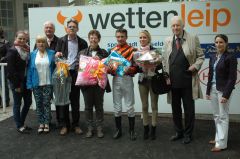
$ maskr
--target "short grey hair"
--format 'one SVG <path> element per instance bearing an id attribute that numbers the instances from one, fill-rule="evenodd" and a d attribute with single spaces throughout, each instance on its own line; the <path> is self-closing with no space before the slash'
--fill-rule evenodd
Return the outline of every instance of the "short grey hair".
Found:
<path id="1" fill-rule="evenodd" d="M 183 29 L 184 25 L 184 23 L 181 17 L 179 16 L 173 16 L 171 19 L 171 26 L 174 20 L 180 21 L 180 23 Z"/>
<path id="2" fill-rule="evenodd" d="M 44 24 L 44 28 L 45 26 L 50 24 L 51 25 L 52 25 L 55 30 L 55 24 L 54 23 L 50 21 L 45 21 L 47 22 L 44 22 L 43 26 Z"/>

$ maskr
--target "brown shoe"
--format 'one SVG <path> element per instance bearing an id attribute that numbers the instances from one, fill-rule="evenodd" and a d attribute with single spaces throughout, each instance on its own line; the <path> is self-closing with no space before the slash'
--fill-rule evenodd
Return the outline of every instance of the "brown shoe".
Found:
<path id="1" fill-rule="evenodd" d="M 83 132 L 80 128 L 81 127 L 76 127 L 74 128 L 75 134 L 76 134 L 80 135 L 84 133 Z"/>
<path id="2" fill-rule="evenodd" d="M 88 130 L 86 134 L 86 138 L 91 138 L 93 135 L 93 127 L 88 127 Z"/>
<path id="3" fill-rule="evenodd" d="M 215 147 L 214 146 L 211 150 L 211 152 L 220 152 L 226 150 L 226 148 L 224 149 L 219 148 Z"/>
<path id="4" fill-rule="evenodd" d="M 99 126 L 97 128 L 97 137 L 99 138 L 103 138 L 104 136 L 104 132 L 103 134 L 102 128 L 103 127 Z"/>
<path id="5" fill-rule="evenodd" d="M 68 131 L 66 127 L 63 127 L 60 131 L 60 135 L 64 136 L 65 135 L 69 132 Z"/>
<path id="6" fill-rule="evenodd" d="M 216 143 L 215 140 L 211 140 L 210 139 L 209 144 L 215 144 Z"/>

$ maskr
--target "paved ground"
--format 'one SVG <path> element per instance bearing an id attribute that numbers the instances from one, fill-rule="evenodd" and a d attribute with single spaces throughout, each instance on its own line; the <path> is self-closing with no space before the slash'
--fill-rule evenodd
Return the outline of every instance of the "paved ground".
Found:
<path id="1" fill-rule="evenodd" d="M 192 159 L 240 159 L 240 122 L 230 122 L 228 150 L 218 153 L 213 153 L 209 151 L 211 147 L 208 143 L 209 139 L 212 139 L 214 132 L 214 125 L 213 121 L 197 120 L 195 125 L 194 138 L 193 142 L 188 145 L 184 145 L 179 141 L 170 143 L 169 138 L 173 133 L 172 122 L 170 118 L 159 118 L 159 122 L 157 128 L 157 139 L 154 141 L 148 140 L 144 142 L 142 131 L 143 131 L 141 118 L 137 115 L 136 126 L 136 132 L 138 133 L 138 137 L 136 141 L 129 141 L 128 130 L 128 123 L 126 115 L 123 118 L 123 129 L 124 133 L 122 138 L 118 140 L 112 140 L 112 134 L 114 131 L 114 124 L 112 115 L 105 115 L 105 125 L 104 123 L 105 138 L 101 139 L 94 137 L 90 139 L 84 138 L 84 135 L 78 136 L 71 132 L 67 136 L 63 137 L 58 135 L 58 130 L 52 130 L 50 134 L 38 135 L 37 132 L 37 123 L 36 116 L 34 111 L 30 111 L 27 121 L 28 125 L 34 128 L 30 135 L 24 135 L 20 134 L 16 131 L 12 117 L 0 122 L 0 159 L 78 159 L 185 159 L 183 158 Z M 82 127 L 86 132 L 86 125 L 81 122 Z M 81 121 L 84 120 L 82 114 Z"/>

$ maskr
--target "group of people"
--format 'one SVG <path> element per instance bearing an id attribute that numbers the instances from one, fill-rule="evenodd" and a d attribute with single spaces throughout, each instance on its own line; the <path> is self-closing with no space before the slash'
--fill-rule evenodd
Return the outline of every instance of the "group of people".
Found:
<path id="1" fill-rule="evenodd" d="M 136 140 L 135 125 L 135 112 L 134 107 L 135 101 L 133 77 L 139 72 L 138 86 L 142 104 L 143 126 L 143 139 L 156 139 L 156 131 L 158 111 L 158 95 L 153 93 L 151 86 L 151 79 L 153 76 L 146 73 L 142 68 L 138 66 L 134 60 L 133 55 L 136 50 L 146 52 L 156 49 L 151 44 L 151 34 L 146 30 L 140 31 L 139 36 L 140 48 L 134 48 L 127 43 L 128 34 L 126 29 L 120 28 L 116 30 L 115 36 L 118 44 L 108 52 L 104 49 L 100 48 L 99 43 L 101 39 L 101 34 L 96 30 L 91 30 L 88 35 L 89 44 L 77 35 L 78 29 L 78 22 L 71 18 L 67 23 L 67 33 L 64 37 L 60 38 L 54 35 L 55 27 L 53 23 L 48 21 L 44 25 L 45 36 L 38 36 L 36 39 L 36 45 L 33 52 L 29 53 L 29 47 L 26 43 L 26 34 L 22 31 L 17 32 L 13 46 L 7 51 L 7 64 L 8 76 L 13 94 L 14 104 L 13 109 L 14 119 L 17 127 L 17 131 L 21 133 L 29 133 L 31 128 L 24 124 L 29 108 L 32 102 L 31 98 L 32 91 L 35 98 L 39 126 L 38 133 L 47 133 L 50 131 L 49 124 L 51 121 L 51 99 L 55 97 L 56 113 L 57 122 L 60 128 L 60 135 L 66 135 L 71 129 L 77 134 L 84 134 L 79 124 L 79 119 L 80 115 L 79 106 L 80 89 L 82 92 L 85 104 L 85 112 L 87 127 L 86 137 L 89 138 L 94 135 L 94 129 L 96 129 L 96 135 L 100 138 L 104 137 L 103 126 L 104 114 L 103 104 L 104 92 L 112 92 L 113 96 L 113 107 L 116 129 L 113 138 L 118 140 L 122 135 L 122 106 L 126 107 L 129 123 L 129 134 L 130 140 Z M 192 141 L 195 117 L 195 107 L 194 100 L 203 97 L 200 85 L 198 73 L 204 61 L 204 54 L 200 46 L 199 38 L 195 35 L 190 34 L 184 30 L 184 24 L 182 20 L 178 15 L 171 18 L 171 27 L 173 35 L 166 38 L 164 45 L 163 59 L 161 64 L 155 69 L 163 68 L 169 75 L 170 79 L 171 89 L 167 96 L 168 103 L 172 105 L 173 122 L 176 134 L 170 137 L 171 142 L 181 139 L 184 144 L 188 144 Z M 227 148 L 229 116 L 229 104 L 236 80 L 237 76 L 237 60 L 234 54 L 228 52 L 228 38 L 225 34 L 220 34 L 215 37 L 216 54 L 210 55 L 209 68 L 209 74 L 207 87 L 206 98 L 210 100 L 216 127 L 216 131 L 215 138 L 208 142 L 214 145 L 211 151 L 218 152 Z M 115 51 L 129 61 L 131 65 L 122 77 L 118 76 L 115 71 L 110 65 L 107 72 L 113 76 L 112 85 L 112 91 L 108 81 L 105 90 L 98 85 L 84 86 L 79 87 L 75 85 L 78 72 L 79 58 L 82 55 L 93 57 L 93 59 L 100 60 L 109 56 L 111 51 Z M 66 58 L 69 64 L 69 79 L 65 79 L 66 85 L 56 85 L 57 81 L 54 77 L 54 71 L 57 58 Z M 149 121 L 148 102 L 149 94 L 150 94 L 152 112 L 151 121 Z M 69 112 L 69 103 L 71 107 L 72 123 L 70 123 Z M 184 125 L 182 119 L 182 110 L 181 105 L 183 105 L 184 113 Z M 93 112 L 94 106 L 96 111 L 96 118 L 94 121 Z M 25 101 L 21 110 L 21 104 L 22 98 Z M 124 104 L 121 102 L 124 98 Z"/>

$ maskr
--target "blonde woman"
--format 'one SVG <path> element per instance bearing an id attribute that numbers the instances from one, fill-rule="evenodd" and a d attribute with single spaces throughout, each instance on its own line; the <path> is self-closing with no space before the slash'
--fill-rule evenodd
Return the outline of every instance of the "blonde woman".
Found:
<path id="1" fill-rule="evenodd" d="M 37 49 L 32 52 L 31 52 L 30 56 L 28 69 L 27 76 L 27 88 L 33 90 L 34 98 L 35 96 L 36 106 L 36 110 L 38 117 L 39 126 L 38 131 L 39 134 L 44 132 L 47 133 L 50 131 L 49 126 L 50 121 L 51 105 L 50 101 L 52 96 L 52 76 L 55 66 L 54 58 L 55 56 L 55 51 L 47 49 L 46 50 L 47 44 L 47 40 L 45 36 L 37 36 L 36 41 L 36 43 Z"/>
<path id="2" fill-rule="evenodd" d="M 151 86 L 151 80 L 152 76 L 151 76 L 145 72 L 141 71 L 141 73 L 139 73 L 139 77 L 138 81 L 139 87 L 140 96 L 142 104 L 143 125 L 144 127 L 144 140 L 148 139 L 149 137 L 149 114 L 148 110 L 149 104 L 148 100 L 149 98 L 149 93 L 150 95 L 152 112 L 151 129 L 150 136 L 152 140 L 155 140 L 156 136 L 157 114 L 158 116 L 158 95 L 153 93 Z M 140 46 L 139 51 L 145 53 L 155 49 L 151 45 L 151 37 L 150 33 L 146 30 L 144 30 L 139 33 L 139 38 Z"/>

